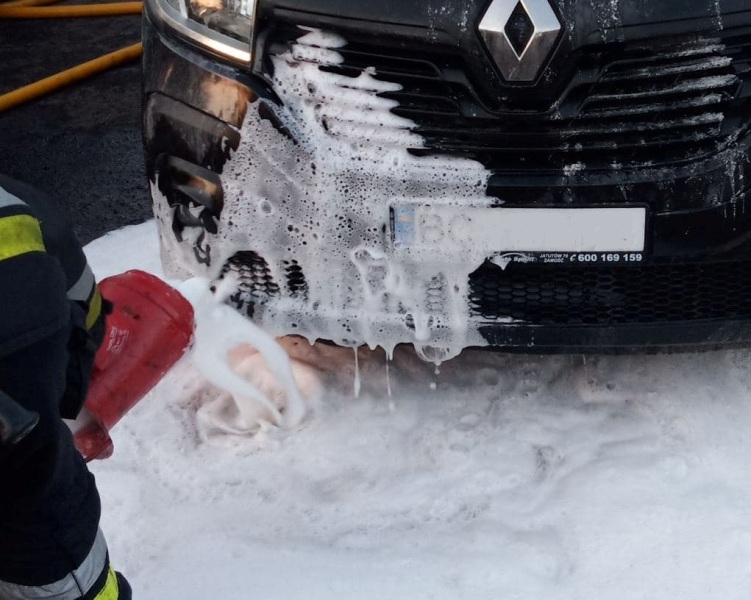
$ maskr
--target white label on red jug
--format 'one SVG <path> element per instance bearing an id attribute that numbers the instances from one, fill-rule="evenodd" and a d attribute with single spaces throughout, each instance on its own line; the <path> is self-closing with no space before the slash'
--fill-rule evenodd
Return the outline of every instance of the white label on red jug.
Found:
<path id="1" fill-rule="evenodd" d="M 109 337 L 107 351 L 112 354 L 119 354 L 122 350 L 129 336 L 129 330 L 112 327 L 109 333 Z"/>

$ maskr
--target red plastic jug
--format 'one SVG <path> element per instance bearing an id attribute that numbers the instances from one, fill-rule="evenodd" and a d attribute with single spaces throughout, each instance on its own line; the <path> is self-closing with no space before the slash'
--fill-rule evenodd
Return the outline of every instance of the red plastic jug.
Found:
<path id="1" fill-rule="evenodd" d="M 113 312 L 106 317 L 106 331 L 103 343 L 95 357 L 93 373 L 88 394 L 84 405 L 91 417 L 74 435 L 75 445 L 86 460 L 107 458 L 112 454 L 113 446 L 109 433 L 113 426 L 159 382 L 171 367 L 181 358 L 191 342 L 194 328 L 192 306 L 180 293 L 156 277 L 142 271 L 134 270 L 102 280 L 99 285 L 102 296 L 113 303 Z"/>

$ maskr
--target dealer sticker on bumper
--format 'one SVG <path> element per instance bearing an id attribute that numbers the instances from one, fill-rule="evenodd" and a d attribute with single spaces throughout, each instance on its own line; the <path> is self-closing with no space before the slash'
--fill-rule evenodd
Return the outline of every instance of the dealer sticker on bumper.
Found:
<path id="1" fill-rule="evenodd" d="M 530 208 L 482 208 L 417 204 L 397 204 L 392 207 L 392 230 L 395 249 L 422 251 L 449 246 L 471 244 L 474 249 L 487 255 L 517 252 L 566 256 L 570 254 L 631 253 L 643 253 L 645 249 L 647 214 L 646 207 Z M 591 262 L 599 262 L 596 256 Z"/>

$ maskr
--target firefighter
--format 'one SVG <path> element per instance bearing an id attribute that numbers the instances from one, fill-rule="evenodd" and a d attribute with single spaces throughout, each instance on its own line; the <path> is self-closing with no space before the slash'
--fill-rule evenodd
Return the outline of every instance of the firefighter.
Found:
<path id="1" fill-rule="evenodd" d="M 96 350 L 102 339 L 107 304 L 100 295 L 79 243 L 50 198 L 19 182 L 0 175 L 0 599 L 129 600 L 132 592 L 126 580 L 110 566 L 106 543 L 99 526 L 100 502 L 94 479 L 74 445 L 72 434 L 61 418 L 75 418 L 84 402 Z"/>

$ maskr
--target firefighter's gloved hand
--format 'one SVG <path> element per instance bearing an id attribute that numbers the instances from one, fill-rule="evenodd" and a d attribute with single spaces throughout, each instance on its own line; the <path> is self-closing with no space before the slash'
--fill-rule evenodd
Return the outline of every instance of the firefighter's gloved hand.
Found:
<path id="1" fill-rule="evenodd" d="M 25 409 L 12 398 L 0 390 L 0 456 L 10 449 L 10 447 L 16 444 L 32 431 L 38 422 L 39 418 L 38 414 Z"/>

